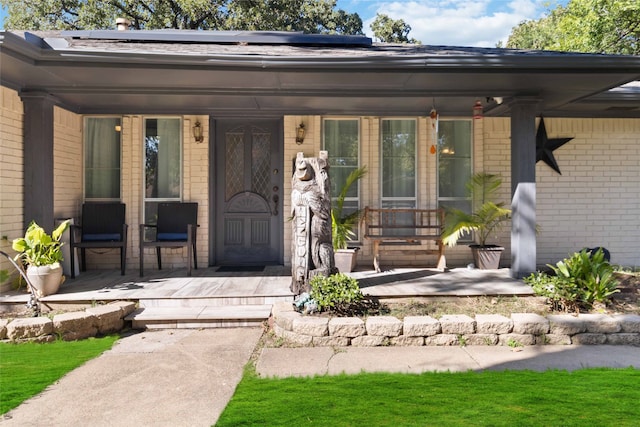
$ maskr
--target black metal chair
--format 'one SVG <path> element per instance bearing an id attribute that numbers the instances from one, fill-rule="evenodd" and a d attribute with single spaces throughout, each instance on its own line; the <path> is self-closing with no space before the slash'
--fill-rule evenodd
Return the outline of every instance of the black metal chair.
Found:
<path id="1" fill-rule="evenodd" d="M 82 207 L 81 225 L 71 225 L 70 239 L 71 269 L 71 277 L 75 278 L 75 262 L 74 249 L 80 249 L 81 257 L 80 267 L 81 271 L 86 271 L 86 249 L 120 248 L 121 275 L 125 275 L 126 265 L 126 250 L 128 226 L 125 221 L 125 204 L 118 202 L 85 202 Z"/>
<path id="2" fill-rule="evenodd" d="M 198 204 L 191 202 L 167 202 L 158 204 L 157 217 L 157 225 L 143 224 L 140 225 L 140 276 L 144 276 L 144 254 L 143 252 L 145 247 L 155 247 L 157 255 L 158 269 L 162 270 L 161 247 L 172 248 L 187 247 L 187 270 L 188 276 L 191 276 L 191 259 L 193 256 L 193 266 L 197 270 L 196 231 L 198 226 L 197 221 L 197 214 Z M 149 241 L 145 241 L 147 228 L 155 228 L 156 232 L 155 240 Z"/>

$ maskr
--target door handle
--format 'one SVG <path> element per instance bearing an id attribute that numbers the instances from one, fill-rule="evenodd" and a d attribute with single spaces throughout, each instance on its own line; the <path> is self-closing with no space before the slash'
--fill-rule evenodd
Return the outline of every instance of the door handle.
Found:
<path id="1" fill-rule="evenodd" d="M 272 197 L 272 199 L 274 203 L 273 216 L 277 216 L 278 214 L 278 208 L 279 196 L 276 194 L 275 193 Z"/>

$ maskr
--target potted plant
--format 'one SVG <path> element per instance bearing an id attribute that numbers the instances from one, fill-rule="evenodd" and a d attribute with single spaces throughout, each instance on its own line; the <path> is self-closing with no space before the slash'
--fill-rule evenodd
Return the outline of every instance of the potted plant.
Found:
<path id="1" fill-rule="evenodd" d="M 345 199 L 351 186 L 367 173 L 366 165 L 352 171 L 348 176 L 331 210 L 332 226 L 332 238 L 334 253 L 335 265 L 340 272 L 352 272 L 356 264 L 358 247 L 348 247 L 348 241 L 352 239 L 356 236 L 353 230 L 359 222 L 362 216 L 363 211 L 359 209 L 347 214 L 343 213 Z"/>
<path id="2" fill-rule="evenodd" d="M 443 235 L 443 242 L 449 246 L 455 246 L 460 238 L 473 232 L 477 243 L 470 245 L 475 265 L 481 269 L 498 269 L 503 247 L 495 244 L 487 244 L 487 240 L 493 231 L 504 223 L 510 220 L 511 210 L 505 207 L 503 203 L 493 202 L 492 197 L 500 187 L 502 181 L 499 175 L 486 173 L 477 173 L 471 177 L 466 186 L 471 195 L 474 211 L 470 213 L 457 209 L 452 208 L 447 210 Z"/>
<path id="3" fill-rule="evenodd" d="M 12 244 L 12 248 L 19 253 L 15 256 L 16 261 L 20 260 L 23 264 L 27 266 L 26 274 L 39 297 L 45 296 L 57 292 L 62 282 L 62 275 L 63 271 L 60 262 L 63 258 L 61 248 L 63 243 L 60 241 L 62 234 L 69 225 L 69 220 L 63 222 L 49 235 L 33 220 L 25 232 L 25 236 L 14 240 Z"/>

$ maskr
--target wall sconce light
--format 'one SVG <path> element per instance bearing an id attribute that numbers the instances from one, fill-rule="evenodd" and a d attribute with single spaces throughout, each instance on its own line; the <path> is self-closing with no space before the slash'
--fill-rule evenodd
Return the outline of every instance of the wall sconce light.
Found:
<path id="1" fill-rule="evenodd" d="M 296 144 L 301 145 L 304 141 L 304 140 L 306 133 L 305 127 L 304 123 L 300 123 L 300 124 L 296 129 Z"/>
<path id="2" fill-rule="evenodd" d="M 482 103 L 478 100 L 477 99 L 473 107 L 473 118 L 476 119 L 482 119 L 483 117 L 483 108 Z"/>
<path id="3" fill-rule="evenodd" d="M 196 121 L 194 126 L 193 129 L 193 135 L 196 143 L 201 143 L 204 141 L 203 130 L 200 122 Z"/>

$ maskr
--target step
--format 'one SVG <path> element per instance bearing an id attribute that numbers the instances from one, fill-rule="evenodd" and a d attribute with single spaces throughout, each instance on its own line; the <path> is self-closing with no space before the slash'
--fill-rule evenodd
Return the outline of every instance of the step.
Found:
<path id="1" fill-rule="evenodd" d="M 188 307 L 221 306 L 263 305 L 272 305 L 278 302 L 293 302 L 294 298 L 292 295 L 253 295 L 249 296 L 241 295 L 226 295 L 217 297 L 170 297 L 162 298 L 158 297 L 148 298 L 139 298 L 139 307 L 152 308 Z"/>
<path id="2" fill-rule="evenodd" d="M 235 305 L 188 307 L 140 307 L 124 319 L 131 321 L 133 329 L 189 329 L 235 327 L 250 327 L 259 326 L 271 316 L 272 304 L 261 304 L 259 305 Z"/>

